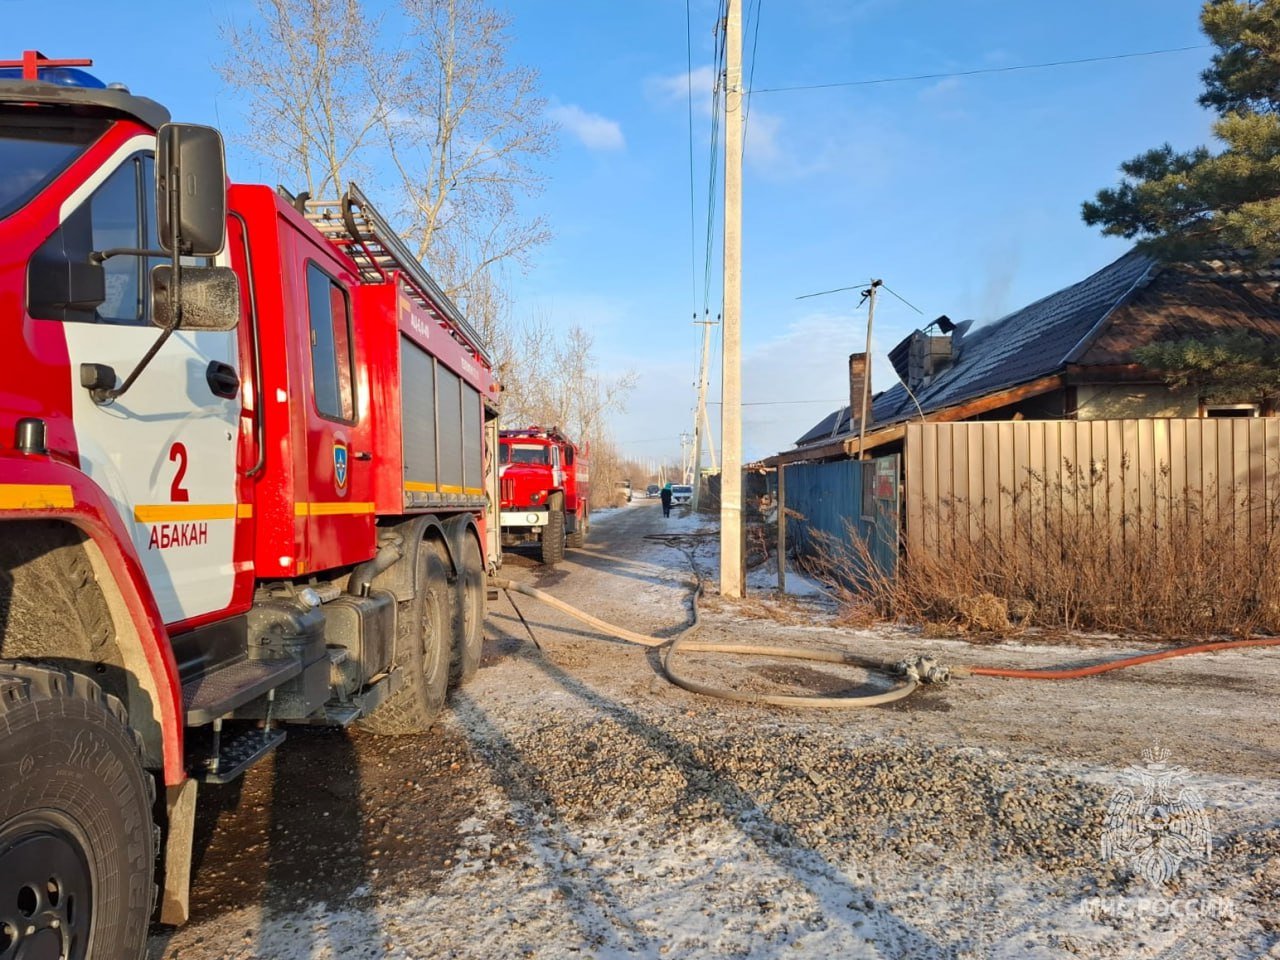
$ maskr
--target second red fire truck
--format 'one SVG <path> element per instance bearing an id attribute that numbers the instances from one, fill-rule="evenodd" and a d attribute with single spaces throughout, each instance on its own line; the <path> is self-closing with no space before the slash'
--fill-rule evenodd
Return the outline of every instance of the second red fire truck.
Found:
<path id="1" fill-rule="evenodd" d="M 503 545 L 537 542 L 543 564 L 552 565 L 563 559 L 566 546 L 582 547 L 590 525 L 588 457 L 585 450 L 580 449 L 559 430 L 532 426 L 526 429 L 501 431 L 500 479 L 501 501 L 501 528 Z"/>
<path id="2" fill-rule="evenodd" d="M 33 52 L 0 67 L 0 526 L 0 957 L 140 958 L 162 875 L 161 919 L 184 920 L 197 782 L 231 780 L 278 744 L 290 723 L 359 724 L 378 734 L 426 731 L 454 685 L 473 674 L 480 658 L 486 570 L 496 562 L 498 529 L 486 506 L 497 501 L 497 385 L 477 334 L 357 188 L 330 203 L 250 184 L 226 186 L 221 137 L 210 128 L 171 123 L 164 107 L 85 74 L 86 61 L 52 61 Z"/>

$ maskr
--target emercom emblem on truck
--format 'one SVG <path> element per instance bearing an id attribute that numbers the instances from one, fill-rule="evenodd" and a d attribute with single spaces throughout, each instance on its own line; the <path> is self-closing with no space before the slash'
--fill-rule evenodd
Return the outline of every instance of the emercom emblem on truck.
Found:
<path id="1" fill-rule="evenodd" d="M 347 488 L 348 464 L 348 448 L 345 442 L 335 438 L 333 450 L 334 472 L 335 486 L 339 495 L 345 495 Z"/>

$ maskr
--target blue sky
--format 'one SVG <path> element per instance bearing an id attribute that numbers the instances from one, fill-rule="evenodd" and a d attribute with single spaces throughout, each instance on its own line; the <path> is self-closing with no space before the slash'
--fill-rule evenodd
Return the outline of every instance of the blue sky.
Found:
<path id="1" fill-rule="evenodd" d="M 880 390 L 893 382 L 885 353 L 914 327 L 944 312 L 956 319 L 991 319 L 1085 276 L 1127 249 L 1080 223 L 1079 203 L 1115 180 L 1118 163 L 1165 140 L 1183 148 L 1208 141 L 1211 117 L 1195 103 L 1208 50 L 1007 74 L 754 95 L 747 133 L 744 196 L 744 400 L 746 456 L 754 458 L 785 448 L 847 395 L 846 358 L 865 338 L 865 312 L 855 312 L 856 292 L 799 301 L 799 295 L 878 277 L 925 313 L 923 319 L 889 296 L 878 305 L 872 383 Z M 536 67 L 561 132 L 559 151 L 546 163 L 547 187 L 529 206 L 546 217 L 555 234 L 526 274 L 512 276 L 517 315 L 585 325 L 595 333 L 599 360 L 606 371 L 635 370 L 641 382 L 613 426 L 624 452 L 640 457 L 672 456 L 690 423 L 698 345 L 691 315 L 702 310 L 713 2 L 692 0 L 696 252 L 691 254 L 685 3 L 680 0 L 512 0 L 514 59 Z M 855 80 L 1117 54 L 1203 43 L 1196 0 L 1077 0 L 1070 4 L 975 0 L 760 0 L 754 88 Z M 176 119 L 214 123 L 235 134 L 242 106 L 223 90 L 210 65 L 224 56 L 216 26 L 247 15 L 249 3 L 187 3 L 0 0 L 12 57 L 33 46 L 52 56 L 92 56 L 97 74 L 167 103 Z M 265 172 L 243 145 L 232 145 L 232 176 L 257 181 Z M 711 283 L 711 311 L 719 312 L 718 249 Z M 178 10 L 181 40 L 162 27 Z"/>

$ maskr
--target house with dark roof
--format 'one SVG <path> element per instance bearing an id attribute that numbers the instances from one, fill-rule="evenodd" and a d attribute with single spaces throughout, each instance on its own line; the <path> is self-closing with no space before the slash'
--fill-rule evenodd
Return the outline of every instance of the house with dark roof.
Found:
<path id="1" fill-rule="evenodd" d="M 1210 403 L 1190 389 L 1175 390 L 1136 360 L 1133 350 L 1156 342 L 1204 339 L 1240 330 L 1280 342 L 1280 270 L 1250 268 L 1232 259 L 1170 264 L 1134 250 L 1081 281 L 987 324 L 941 318 L 898 343 L 889 355 L 899 382 L 873 397 L 864 433 L 867 452 L 882 453 L 899 451 L 907 421 L 1103 419 L 1162 417 L 1275 416 L 1273 403 L 1242 397 L 1239 403 Z M 847 457 L 858 453 L 863 378 L 870 375 L 865 354 L 850 356 L 850 404 L 834 411 L 799 437 L 795 448 L 768 459 L 769 464 Z"/>

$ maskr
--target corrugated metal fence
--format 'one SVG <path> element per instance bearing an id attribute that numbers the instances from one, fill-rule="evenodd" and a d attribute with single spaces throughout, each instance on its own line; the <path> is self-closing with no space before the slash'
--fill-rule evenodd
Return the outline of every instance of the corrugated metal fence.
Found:
<path id="1" fill-rule="evenodd" d="M 794 464 L 783 467 L 788 536 L 799 555 L 814 559 L 828 559 L 850 546 L 854 535 L 868 545 L 870 556 L 883 573 L 891 575 L 895 572 L 899 548 L 899 457 L 895 455 L 866 461 L 842 461 Z"/>
<path id="2" fill-rule="evenodd" d="M 1280 419 L 1149 419 L 1094 421 L 1014 421 L 911 424 L 905 435 L 905 496 L 907 549 L 944 555 L 961 542 L 1008 547 L 1019 543 L 1052 546 L 1054 536 L 1075 528 L 1065 518 L 1088 516 L 1088 530 L 1109 532 L 1111 545 L 1126 548 L 1171 545 L 1182 537 L 1227 533 L 1243 544 L 1263 541 L 1276 521 L 1280 495 Z"/>

